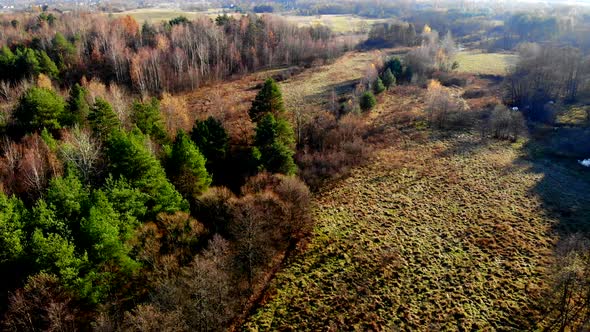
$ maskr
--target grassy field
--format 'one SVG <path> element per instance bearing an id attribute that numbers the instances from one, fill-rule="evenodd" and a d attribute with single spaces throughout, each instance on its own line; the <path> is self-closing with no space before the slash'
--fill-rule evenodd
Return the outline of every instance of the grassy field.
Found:
<path id="1" fill-rule="evenodd" d="M 190 19 L 194 19 L 199 16 L 205 15 L 209 15 L 218 16 L 215 14 L 210 14 L 206 12 L 193 12 L 183 11 L 172 9 L 146 8 L 141 9 L 133 10 L 112 14 L 115 16 L 124 16 L 128 15 L 132 17 L 137 21 L 141 23 L 146 21 L 152 23 L 157 23 L 163 21 L 168 21 L 172 19 L 180 16 L 184 16 Z"/>
<path id="2" fill-rule="evenodd" d="M 300 26 L 316 26 L 320 25 L 329 27 L 333 31 L 339 33 L 362 32 L 368 32 L 372 24 L 385 21 L 384 19 L 370 19 L 349 15 L 329 15 L 307 16 L 300 16 L 288 15 L 284 17 L 288 20 L 296 23 Z"/>
<path id="3" fill-rule="evenodd" d="M 459 72 L 483 75 L 497 75 L 501 76 L 506 74 L 509 68 L 517 62 L 517 56 L 512 54 L 496 53 L 483 53 L 476 51 L 462 51 L 457 54 L 455 59 L 459 64 L 458 72 Z"/>
<path id="4" fill-rule="evenodd" d="M 274 330 L 323 330 L 330 326 L 334 330 L 392 330 L 397 328 L 428 330 L 526 329 L 532 327 L 541 314 L 536 305 L 543 289 L 544 269 L 551 260 L 554 241 L 550 231 L 557 221 L 545 215 L 542 200 L 529 193 L 543 180 L 543 174 L 533 172 L 528 162 L 519 162 L 519 150 L 507 144 L 480 144 L 471 136 L 416 145 L 407 149 L 391 148 L 381 151 L 373 165 L 359 169 L 349 178 L 317 199 L 316 217 L 319 222 L 313 239 L 305 252 L 292 259 L 272 283 L 268 300 L 248 322 L 245 329 Z"/>
<path id="5" fill-rule="evenodd" d="M 304 331 L 327 330 L 516 330 L 537 329 L 544 313 L 541 304 L 547 289 L 548 270 L 553 260 L 553 249 L 562 228 L 576 229 L 590 217 L 590 181 L 579 181 L 578 174 L 563 165 L 530 158 L 526 140 L 515 143 L 481 141 L 477 135 L 465 133 L 438 139 L 424 125 L 424 89 L 416 86 L 400 86 L 378 97 L 380 103 L 365 119 L 374 126 L 383 138 L 377 141 L 375 156 L 367 165 L 356 169 L 351 176 L 315 197 L 316 230 L 304 249 L 292 255 L 272 281 L 260 306 L 243 326 L 242 330 L 300 330 Z M 348 94 L 363 74 L 385 51 L 350 52 L 331 64 L 307 70 L 280 83 L 287 108 L 292 112 L 312 113 L 326 108 L 332 90 L 339 95 Z M 256 86 L 276 71 L 253 74 L 238 80 L 204 87 L 186 96 L 195 118 L 218 112 L 225 119 L 234 119 L 230 132 L 232 137 L 251 137 L 253 128 L 247 120 L 247 108 L 257 91 Z M 477 78 L 471 86 L 493 91 L 485 79 Z M 492 97 L 486 96 L 480 101 L 471 98 L 468 102 L 477 105 Z M 399 139 L 400 130 L 409 133 L 404 140 Z"/>
<path id="6" fill-rule="evenodd" d="M 408 122 L 421 134 L 397 143 L 382 144 L 369 164 L 354 170 L 353 175 L 315 197 L 317 227 L 309 243 L 289 259 L 273 281 L 261 305 L 243 326 L 243 330 L 269 331 L 274 330 L 330 331 L 349 330 L 522 330 L 542 328 L 549 267 L 554 259 L 554 247 L 563 229 L 578 229 L 590 216 L 590 181 L 580 181 L 575 170 L 541 159 L 530 159 L 526 139 L 515 143 L 483 141 L 476 135 L 465 133 L 439 139 L 427 129 L 418 130 L 418 122 Z M 282 82 L 287 107 L 322 107 L 320 97 L 335 86 L 345 86 L 373 61 L 375 54 L 352 53 L 330 66 Z M 400 125 L 397 121 L 423 117 L 424 90 L 417 87 L 399 87 L 379 98 L 381 103 L 366 119 L 378 127 L 395 132 Z M 486 57 L 496 59 L 494 74 L 500 74 L 500 62 L 508 64 L 511 56 L 470 54 L 465 57 L 488 63 Z"/>
<path id="7" fill-rule="evenodd" d="M 332 90 L 339 95 L 352 91 L 355 83 L 362 78 L 365 69 L 380 58 L 384 53 L 380 51 L 374 51 L 372 52 L 351 52 L 338 59 L 335 63 L 317 68 L 312 71 L 308 71 L 289 80 L 281 82 L 281 86 L 286 106 L 289 111 L 312 112 L 316 110 L 326 109 Z"/>

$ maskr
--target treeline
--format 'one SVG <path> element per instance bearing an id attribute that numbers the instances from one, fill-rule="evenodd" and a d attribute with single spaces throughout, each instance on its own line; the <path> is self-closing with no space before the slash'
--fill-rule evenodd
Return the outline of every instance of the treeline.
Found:
<path id="1" fill-rule="evenodd" d="M 533 43 L 528 43 L 519 45 L 519 61 L 507 76 L 505 80 L 505 95 L 506 103 L 520 108 L 529 120 L 551 123 L 554 121 L 559 103 L 571 103 L 577 101 L 580 93 L 588 88 L 588 80 L 590 76 L 590 58 L 578 49 L 570 47 L 551 46 L 547 45 L 543 46 Z"/>
<path id="2" fill-rule="evenodd" d="M 389 22 L 387 23 L 376 23 L 371 27 L 368 38 L 364 45 L 368 47 L 385 47 L 408 46 L 414 46 L 420 44 L 420 39 L 413 24 L 404 22 Z"/>
<path id="3" fill-rule="evenodd" d="M 112 82 L 126 86 L 144 95 L 193 89 L 207 82 L 267 67 L 290 65 L 310 65 L 315 62 L 328 60 L 340 54 L 345 46 L 332 37 L 331 33 L 324 28 L 318 31 L 314 27 L 300 28 L 277 17 L 249 15 L 240 17 L 220 16 L 214 21 L 206 17 L 191 21 L 181 17 L 162 24 L 139 23 L 129 16 L 114 18 L 104 15 L 72 13 L 51 15 L 51 19 L 44 13 L 40 15 L 4 15 L 1 22 L 0 45 L 4 46 L 0 55 L 0 80 L 14 83 L 21 79 L 31 78 L 40 72 L 58 78 L 62 86 L 70 86 L 80 81 L 83 75 L 88 79 L 97 78 L 106 83 Z"/>

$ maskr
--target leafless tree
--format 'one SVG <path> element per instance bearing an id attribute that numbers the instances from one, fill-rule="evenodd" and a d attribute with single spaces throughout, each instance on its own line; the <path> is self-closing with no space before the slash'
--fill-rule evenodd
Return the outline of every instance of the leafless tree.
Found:
<path id="1" fill-rule="evenodd" d="M 64 163 L 74 166 L 86 182 L 88 182 L 99 174 L 101 170 L 99 166 L 102 148 L 100 140 L 96 139 L 88 130 L 76 127 L 69 131 L 65 131 L 63 137 L 63 143 L 60 149 L 60 155 L 64 161 Z"/>

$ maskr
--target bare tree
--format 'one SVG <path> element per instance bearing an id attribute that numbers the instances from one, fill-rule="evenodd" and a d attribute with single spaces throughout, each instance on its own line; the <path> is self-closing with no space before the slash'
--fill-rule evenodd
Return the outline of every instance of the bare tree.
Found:
<path id="1" fill-rule="evenodd" d="M 65 163 L 74 166 L 81 176 L 87 182 L 96 177 L 100 174 L 101 170 L 99 166 L 102 148 L 100 140 L 96 139 L 88 130 L 76 127 L 69 131 L 65 131 L 63 135 L 63 144 L 60 149 L 60 154 Z"/>

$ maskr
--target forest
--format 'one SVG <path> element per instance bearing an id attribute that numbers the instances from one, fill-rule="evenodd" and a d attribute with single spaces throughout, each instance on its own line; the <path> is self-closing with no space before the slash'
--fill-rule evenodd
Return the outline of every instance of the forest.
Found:
<path id="1" fill-rule="evenodd" d="M 510 8 L 483 2 L 469 6 L 453 2 L 385 1 L 345 1 L 336 3 L 314 0 L 306 1 L 211 3 L 222 12 L 183 15 L 156 22 L 92 7 L 65 11 L 55 5 L 0 12 L 0 271 L 0 331 L 68 331 L 411 330 L 443 329 L 584 330 L 590 327 L 590 262 L 587 221 L 590 216 L 590 170 L 583 165 L 590 156 L 590 6 L 557 4 L 542 8 L 517 2 Z M 415 234 L 422 226 L 448 236 L 441 253 L 423 245 L 439 241 L 442 235 L 427 239 Z M 366 29 L 338 30 L 339 19 L 365 21 Z M 474 276 L 494 281 L 473 290 L 474 280 L 463 288 L 453 282 Z M 419 288 L 426 277 L 432 300 L 445 293 L 431 308 Z M 497 265 L 464 267 L 465 262 L 476 262 L 478 257 Z M 491 75 L 469 68 L 503 67 Z M 429 263 L 450 255 L 456 258 L 433 267 Z M 409 227 L 393 238 L 382 237 L 399 227 Z M 461 296 L 468 296 L 471 310 L 458 303 Z M 506 288 L 516 294 L 505 304 Z M 399 284 L 414 279 L 416 288 Z M 480 55 L 489 60 L 470 64 Z M 431 256 L 414 262 L 429 249 Z M 472 187 L 473 198 L 461 192 Z"/>

